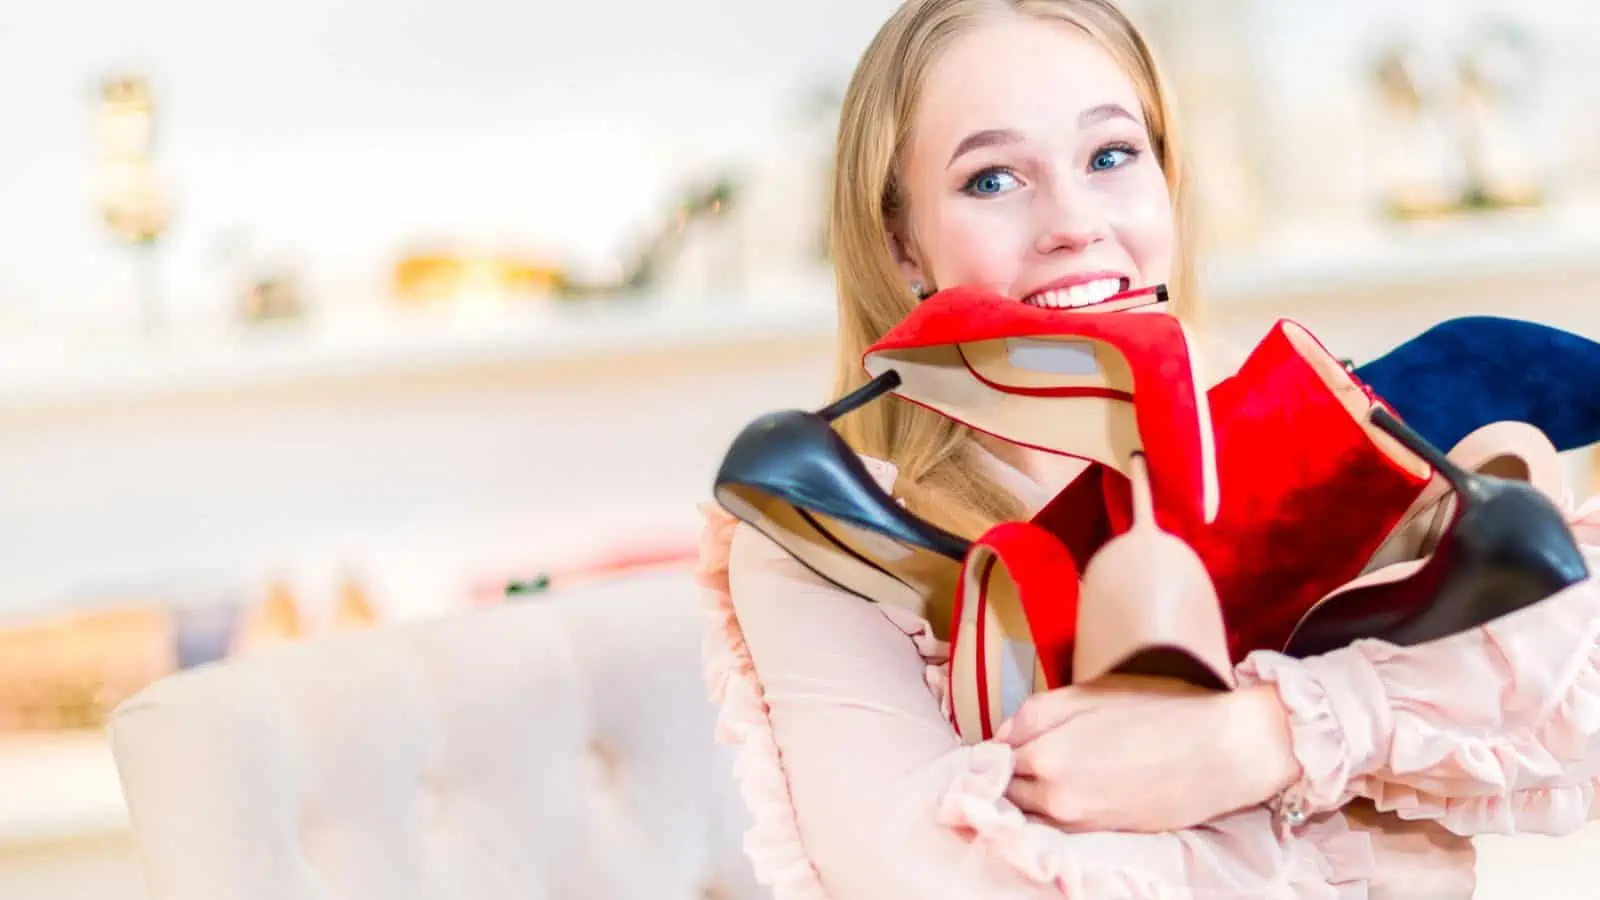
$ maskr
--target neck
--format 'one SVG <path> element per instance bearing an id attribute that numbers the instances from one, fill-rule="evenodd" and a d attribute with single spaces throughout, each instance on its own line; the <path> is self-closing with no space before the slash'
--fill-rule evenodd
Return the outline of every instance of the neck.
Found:
<path id="1" fill-rule="evenodd" d="M 1018 446 L 987 435 L 980 435 L 976 438 L 984 449 L 1037 484 L 1045 496 L 1053 496 L 1063 490 L 1086 469 L 1089 463 L 1082 459 Z"/>

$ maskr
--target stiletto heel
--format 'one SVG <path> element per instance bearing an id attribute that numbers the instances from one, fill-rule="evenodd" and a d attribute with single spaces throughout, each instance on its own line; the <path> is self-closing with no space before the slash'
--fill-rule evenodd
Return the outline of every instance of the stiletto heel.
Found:
<path id="1" fill-rule="evenodd" d="M 991 738 L 999 724 L 1009 719 L 1027 696 L 1069 683 L 1078 613 L 1079 571 L 1067 549 L 1053 535 L 1025 521 L 998 524 L 975 541 L 962 566 L 952 617 L 949 680 L 953 724 L 964 741 L 971 743 Z"/>
<path id="2" fill-rule="evenodd" d="M 955 287 L 931 296 L 864 354 L 863 364 L 869 375 L 897 371 L 903 381 L 894 391 L 900 397 L 1014 444 L 1086 459 L 1125 473 L 1132 452 L 1146 452 L 1158 508 L 1192 523 L 1211 522 L 1220 500 L 1209 408 L 1197 372 L 1197 361 L 1183 325 L 1173 316 L 1133 312 L 1083 313 L 1033 307 L 977 287 Z M 1152 304 L 1166 300 L 1164 286 L 1127 293 L 1127 298 L 1148 295 Z"/>
<path id="3" fill-rule="evenodd" d="M 899 375 L 888 371 L 816 413 L 794 410 L 769 413 L 753 421 L 734 439 L 716 474 L 712 494 L 722 509 L 766 535 L 819 577 L 868 600 L 885 603 L 926 617 L 929 601 L 945 602 L 953 591 L 970 543 L 911 514 L 880 486 L 857 455 L 830 426 L 833 421 L 888 393 L 899 384 Z"/>
<path id="4" fill-rule="evenodd" d="M 862 407 L 900 386 L 901 378 L 897 372 L 889 371 L 871 380 L 861 387 L 819 410 L 815 415 L 829 424 Z"/>
<path id="5" fill-rule="evenodd" d="M 1537 430 L 1511 422 L 1487 426 L 1462 442 L 1468 449 L 1445 454 L 1383 408 L 1373 411 L 1372 423 L 1430 464 L 1448 487 L 1446 495 L 1429 498 L 1429 513 L 1446 512 L 1448 523 L 1426 557 L 1385 565 L 1340 588 L 1307 613 L 1287 642 L 1285 652 L 1294 656 L 1316 655 L 1363 638 L 1377 638 L 1401 646 L 1422 644 L 1478 627 L 1537 603 L 1589 577 L 1588 566 L 1556 500 L 1566 494 L 1560 460 L 1553 445 Z"/>
<path id="6" fill-rule="evenodd" d="M 1201 559 L 1187 543 L 1158 527 L 1144 455 L 1135 453 L 1130 468 L 1133 520 L 1130 529 L 1109 541 L 1091 560 L 1084 573 L 1080 590 L 1072 680 L 1080 684 L 1112 673 L 1178 678 L 1203 687 L 1231 690 L 1235 683 L 1229 658 L 1227 638 L 1215 589 Z"/>

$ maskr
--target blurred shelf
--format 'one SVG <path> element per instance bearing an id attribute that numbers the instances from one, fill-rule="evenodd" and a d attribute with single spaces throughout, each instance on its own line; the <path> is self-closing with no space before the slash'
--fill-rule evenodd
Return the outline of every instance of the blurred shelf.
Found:
<path id="1" fill-rule="evenodd" d="M 172 395 L 223 395 L 243 389 L 328 385 L 353 379 L 378 380 L 506 367 L 551 366 L 576 371 L 667 356 L 680 366 L 715 366 L 781 345 L 824 354 L 836 323 L 832 277 L 821 271 L 773 290 L 749 292 L 761 301 L 738 297 L 681 298 L 623 297 L 569 304 L 550 303 L 500 311 L 442 313 L 396 310 L 383 314 L 246 330 L 90 337 L 0 335 L 0 414 Z M 1336 233 L 1278 237 L 1271 249 L 1217 255 L 1200 272 L 1208 309 L 1222 316 L 1281 306 L 1285 316 L 1359 300 L 1439 307 L 1438 317 L 1449 315 L 1453 290 L 1476 283 L 1513 283 L 1526 278 L 1529 291 L 1506 297 L 1503 313 L 1534 317 L 1596 297 L 1530 296 L 1531 291 L 1582 279 L 1600 289 L 1600 211 L 1583 207 Z"/>
<path id="2" fill-rule="evenodd" d="M 551 302 L 497 310 L 395 310 L 382 314 L 269 325 L 226 331 L 173 331 L 154 334 L 0 336 L 0 413 L 168 395 L 227 393 L 249 388 L 328 384 L 351 379 L 377 380 L 496 367 L 588 368 L 667 355 L 686 365 L 713 365 L 718 351 L 826 340 L 832 333 L 834 314 L 832 279 L 820 276 L 764 293 L 759 304 L 721 297 L 664 300 L 647 296 L 607 298 L 573 303 Z"/>
<path id="3" fill-rule="evenodd" d="M 1580 274 L 1600 275 L 1600 207 L 1586 203 L 1544 209 L 1458 217 L 1429 222 L 1395 223 L 1387 227 L 1320 231 L 1303 235 L 1279 235 L 1270 250 L 1221 254 L 1200 270 L 1210 300 L 1226 306 L 1270 302 L 1278 298 L 1312 295 L 1354 295 L 1469 282 Z"/>
<path id="4" fill-rule="evenodd" d="M 21 734 L 0 736 L 0 851 L 13 847 L 44 844 L 126 833 L 131 828 L 118 774 L 108 741 L 99 731 L 55 734 Z"/>

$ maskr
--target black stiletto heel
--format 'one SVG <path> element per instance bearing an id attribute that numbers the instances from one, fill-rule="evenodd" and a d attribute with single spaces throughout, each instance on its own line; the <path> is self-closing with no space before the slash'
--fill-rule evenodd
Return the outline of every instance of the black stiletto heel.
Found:
<path id="1" fill-rule="evenodd" d="M 1311 611 L 1292 635 L 1286 653 L 1301 657 L 1318 654 L 1363 638 L 1377 638 L 1402 646 L 1414 646 L 1478 627 L 1537 603 L 1589 577 L 1588 565 L 1560 509 L 1542 492 L 1526 482 L 1466 470 L 1380 406 L 1370 416 L 1374 424 L 1431 466 L 1446 480 L 1458 498 L 1454 518 L 1430 558 L 1401 580 L 1372 582 L 1332 596 Z"/>
<path id="2" fill-rule="evenodd" d="M 765 414 L 745 427 L 730 446 L 715 477 L 712 494 L 722 509 L 766 535 L 818 576 L 863 598 L 896 606 L 926 617 L 926 604 L 951 597 L 970 543 L 911 514 L 878 485 L 858 456 L 831 427 L 832 422 L 893 390 L 901 382 L 898 373 L 890 370 L 817 412 L 789 410 Z"/>

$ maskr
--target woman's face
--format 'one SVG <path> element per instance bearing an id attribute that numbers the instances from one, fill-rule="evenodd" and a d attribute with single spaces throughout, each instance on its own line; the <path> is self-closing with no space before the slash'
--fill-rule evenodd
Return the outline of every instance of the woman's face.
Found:
<path id="1" fill-rule="evenodd" d="M 1133 81 L 1091 38 L 1066 24 L 1016 16 L 984 25 L 956 39 L 928 73 L 900 178 L 906 216 L 890 237 L 906 278 L 930 288 L 977 284 L 1034 306 L 1110 311 L 1126 304 L 1100 302 L 1117 292 L 1166 282 L 1170 276 L 1174 246 L 1173 210 L 1167 182 L 1152 148 Z"/>

